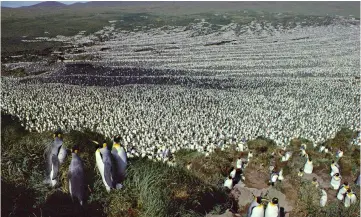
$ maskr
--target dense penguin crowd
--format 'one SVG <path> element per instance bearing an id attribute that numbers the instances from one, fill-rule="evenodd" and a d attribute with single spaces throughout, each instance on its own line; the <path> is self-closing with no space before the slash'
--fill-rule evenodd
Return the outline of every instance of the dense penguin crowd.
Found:
<path id="1" fill-rule="evenodd" d="M 342 127 L 347 127 L 357 131 L 358 114 L 357 103 L 357 88 L 348 83 L 348 79 L 309 78 L 305 79 L 246 78 L 242 81 L 245 85 L 241 87 L 224 89 L 157 85 L 140 85 L 109 87 L 92 86 L 84 87 L 78 85 L 58 84 L 51 83 L 21 82 L 21 80 L 4 78 L 2 84 L 2 94 L 1 103 L 2 109 L 8 113 L 18 116 L 28 130 L 41 132 L 55 129 L 60 126 L 64 131 L 90 129 L 109 137 L 118 134 L 123 135 L 121 143 L 125 145 L 127 151 L 140 156 L 144 154 L 156 157 L 155 147 L 168 149 L 172 152 L 184 148 L 194 149 L 203 152 L 210 152 L 217 147 L 225 147 L 232 144 L 237 144 L 244 138 L 250 140 L 262 136 L 272 139 L 279 145 L 284 146 L 288 144 L 291 139 L 301 137 L 313 141 L 316 145 L 333 136 Z M 238 80 L 231 80 L 232 84 L 237 85 Z"/>

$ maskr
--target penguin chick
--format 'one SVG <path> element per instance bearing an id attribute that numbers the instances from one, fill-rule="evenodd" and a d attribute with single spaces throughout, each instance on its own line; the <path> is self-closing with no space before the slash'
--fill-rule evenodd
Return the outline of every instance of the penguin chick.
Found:
<path id="1" fill-rule="evenodd" d="M 84 168 L 83 163 L 81 159 L 78 155 L 78 150 L 79 150 L 77 146 L 72 147 L 72 159 L 69 168 L 68 177 L 69 187 L 69 191 L 72 198 L 72 199 L 77 198 L 81 206 L 85 201 L 85 181 Z"/>

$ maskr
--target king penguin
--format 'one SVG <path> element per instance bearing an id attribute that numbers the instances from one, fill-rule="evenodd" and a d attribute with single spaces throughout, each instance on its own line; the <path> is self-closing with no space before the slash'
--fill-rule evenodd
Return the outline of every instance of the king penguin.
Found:
<path id="1" fill-rule="evenodd" d="M 356 199 L 356 195 L 352 192 L 350 188 L 347 190 L 347 194 L 345 195 L 344 202 L 344 206 L 346 207 L 350 207 L 351 204 L 356 203 L 357 197 Z"/>
<path id="2" fill-rule="evenodd" d="M 262 203 L 262 197 L 258 196 L 260 197 L 256 197 L 252 202 L 248 210 L 247 217 L 264 217 L 264 211 L 265 213 L 264 206 Z"/>
<path id="3" fill-rule="evenodd" d="M 337 165 L 335 162 L 336 161 L 332 161 L 330 168 L 331 166 L 331 174 L 329 175 L 333 176 L 335 174 L 340 172 L 339 169 L 338 163 Z"/>
<path id="4" fill-rule="evenodd" d="M 344 199 L 344 197 L 347 191 L 350 187 L 349 188 L 348 182 L 344 182 L 344 183 L 339 190 L 337 194 L 337 199 L 341 201 L 345 200 Z"/>
<path id="5" fill-rule="evenodd" d="M 308 158 L 308 159 L 304 166 L 304 173 L 308 174 L 312 174 L 313 170 L 313 163 L 311 158 Z"/>
<path id="6" fill-rule="evenodd" d="M 341 182 L 341 178 L 339 173 L 336 173 L 332 178 L 330 183 L 334 190 L 338 190 L 340 186 Z"/>
<path id="7" fill-rule="evenodd" d="M 279 210 L 278 198 L 273 198 L 271 202 L 269 202 L 266 208 L 265 213 L 265 217 L 277 217 L 279 216 L 279 212 L 280 208 Z"/>
<path id="8" fill-rule="evenodd" d="M 53 135 L 54 139 L 51 145 L 47 148 L 45 152 L 47 163 L 48 180 L 50 180 L 50 184 L 53 188 L 56 185 L 57 181 L 58 172 L 62 163 L 63 163 L 66 157 L 67 153 L 67 151 L 63 144 L 62 134 L 60 129 L 59 129 Z"/>
<path id="9" fill-rule="evenodd" d="M 321 189 L 321 192 L 320 205 L 322 207 L 326 206 L 327 200 L 327 192 L 323 189 Z"/>
<path id="10" fill-rule="evenodd" d="M 114 181 L 113 185 L 118 189 L 122 188 L 122 186 L 121 182 L 123 182 L 126 176 L 127 161 L 127 157 L 125 149 L 120 144 L 120 140 L 122 139 L 118 136 L 119 137 L 114 137 L 113 141 L 113 145 L 111 153 L 115 162 L 116 169 L 115 167 L 114 169 L 114 173 L 113 177 L 114 177 L 113 181 Z"/>
<path id="11" fill-rule="evenodd" d="M 102 178 L 103 183 L 105 186 L 107 191 L 110 192 L 111 189 L 113 188 L 112 169 L 111 155 L 110 151 L 107 146 L 106 141 L 105 143 L 104 141 L 102 149 L 99 145 L 97 148 L 96 153 L 95 151 L 96 162 L 97 166 Z M 96 143 L 97 145 L 97 142 L 93 142 Z"/>
<path id="12" fill-rule="evenodd" d="M 77 198 L 81 206 L 85 201 L 85 179 L 84 168 L 83 163 L 81 159 L 78 155 L 79 148 L 75 145 L 72 149 L 72 159 L 69 168 L 68 177 L 69 187 L 69 191 L 72 198 L 72 199 Z"/>

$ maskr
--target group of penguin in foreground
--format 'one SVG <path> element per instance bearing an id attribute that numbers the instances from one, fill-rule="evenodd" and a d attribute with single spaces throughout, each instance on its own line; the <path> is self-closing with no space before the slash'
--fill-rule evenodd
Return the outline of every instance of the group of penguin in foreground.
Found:
<path id="1" fill-rule="evenodd" d="M 345 181 L 341 186 L 340 166 L 333 160 L 330 166 L 331 172 L 331 179 L 330 184 L 333 190 L 337 190 L 337 199 L 343 202 L 345 207 L 349 207 L 358 200 L 355 194 L 351 189 L 348 182 Z M 247 217 L 275 217 L 280 216 L 280 210 L 278 198 L 275 197 L 270 200 L 266 198 L 265 196 L 255 196 L 248 209 Z M 229 190 L 232 190 L 235 185 L 242 180 L 245 181 L 244 173 L 243 171 L 247 166 L 253 155 L 252 151 L 249 151 L 247 159 L 241 157 L 242 155 L 237 159 L 236 168 L 231 167 L 230 173 L 224 182 L 224 187 Z M 312 174 L 313 170 L 313 163 L 311 157 L 306 153 L 307 144 L 302 144 L 300 150 L 300 156 L 305 157 L 307 160 L 303 167 L 298 171 L 298 176 L 302 177 L 304 173 L 308 174 Z M 283 173 L 283 169 L 281 169 L 277 172 L 275 168 L 275 164 L 271 162 L 269 168 L 270 174 L 269 185 L 275 186 L 275 182 L 284 180 Z M 320 207 L 326 207 L 327 195 L 325 188 L 320 187 L 316 177 L 313 177 L 312 183 L 315 187 L 320 189 L 321 191 Z M 280 155 L 280 162 L 287 162 L 291 157 L 293 152 L 282 150 L 285 151 L 284 155 Z M 343 156 L 343 150 L 339 149 L 336 153 L 336 158 L 339 159 Z M 242 144 L 236 149 L 242 152 L 247 149 L 249 149 Z M 361 173 L 355 182 L 356 185 L 360 186 Z M 318 152 L 325 152 L 325 147 L 321 146 Z M 272 153 L 271 159 L 274 159 L 275 153 Z"/>
<path id="2" fill-rule="evenodd" d="M 105 141 L 101 147 L 97 141 L 92 141 L 97 145 L 95 153 L 96 164 L 102 178 L 103 183 L 108 193 L 112 189 L 120 189 L 123 187 L 122 182 L 126 178 L 127 158 L 126 152 L 120 144 L 120 137 L 116 135 L 113 139 L 113 144 L 110 151 L 110 149 Z M 47 169 L 47 176 L 45 183 L 49 184 L 53 187 L 56 187 L 60 167 L 64 162 L 67 155 L 67 150 L 63 144 L 63 135 L 59 129 L 58 131 L 54 133 L 54 139 L 51 145 L 47 147 L 44 154 L 45 154 Z M 83 162 L 78 153 L 80 148 L 76 145 L 71 148 L 72 157 L 68 172 L 69 193 L 74 201 L 74 198 L 78 199 L 80 205 L 83 205 L 85 201 L 85 175 Z"/>

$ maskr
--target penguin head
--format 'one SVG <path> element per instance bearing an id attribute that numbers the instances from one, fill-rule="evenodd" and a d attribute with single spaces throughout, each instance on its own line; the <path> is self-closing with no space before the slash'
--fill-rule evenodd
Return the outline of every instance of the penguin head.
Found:
<path id="1" fill-rule="evenodd" d="M 308 159 L 309 162 L 312 162 L 312 158 L 310 156 Z"/>
<path id="2" fill-rule="evenodd" d="M 341 174 L 337 173 L 335 175 L 336 177 L 340 177 L 338 176 Z"/>
<path id="3" fill-rule="evenodd" d="M 344 183 L 345 186 L 348 186 L 348 182 L 346 180 Z"/>
<path id="4" fill-rule="evenodd" d="M 351 193 L 352 192 L 350 188 L 348 188 L 347 191 L 347 193 Z"/>
<path id="5" fill-rule="evenodd" d="M 263 203 L 262 202 L 262 198 L 263 197 L 260 196 L 256 197 L 256 202 L 259 204 Z"/>
<path id="6" fill-rule="evenodd" d="M 278 204 L 278 198 L 274 197 L 272 200 L 273 205 L 274 204 Z"/>
<path id="7" fill-rule="evenodd" d="M 317 178 L 315 177 L 313 177 L 313 181 L 316 182 L 317 180 Z"/>
<path id="8" fill-rule="evenodd" d="M 74 145 L 71 150 L 71 152 L 77 154 L 79 151 L 79 147 L 76 145 Z"/>
<path id="9" fill-rule="evenodd" d="M 335 162 L 336 161 L 332 160 L 332 164 L 335 164 Z"/>
<path id="10" fill-rule="evenodd" d="M 114 136 L 113 139 L 114 142 L 116 143 L 120 143 L 121 138 L 118 134 L 118 136 Z"/>
<path id="11" fill-rule="evenodd" d="M 303 172 L 303 168 L 299 168 L 301 169 L 298 171 Z"/>

